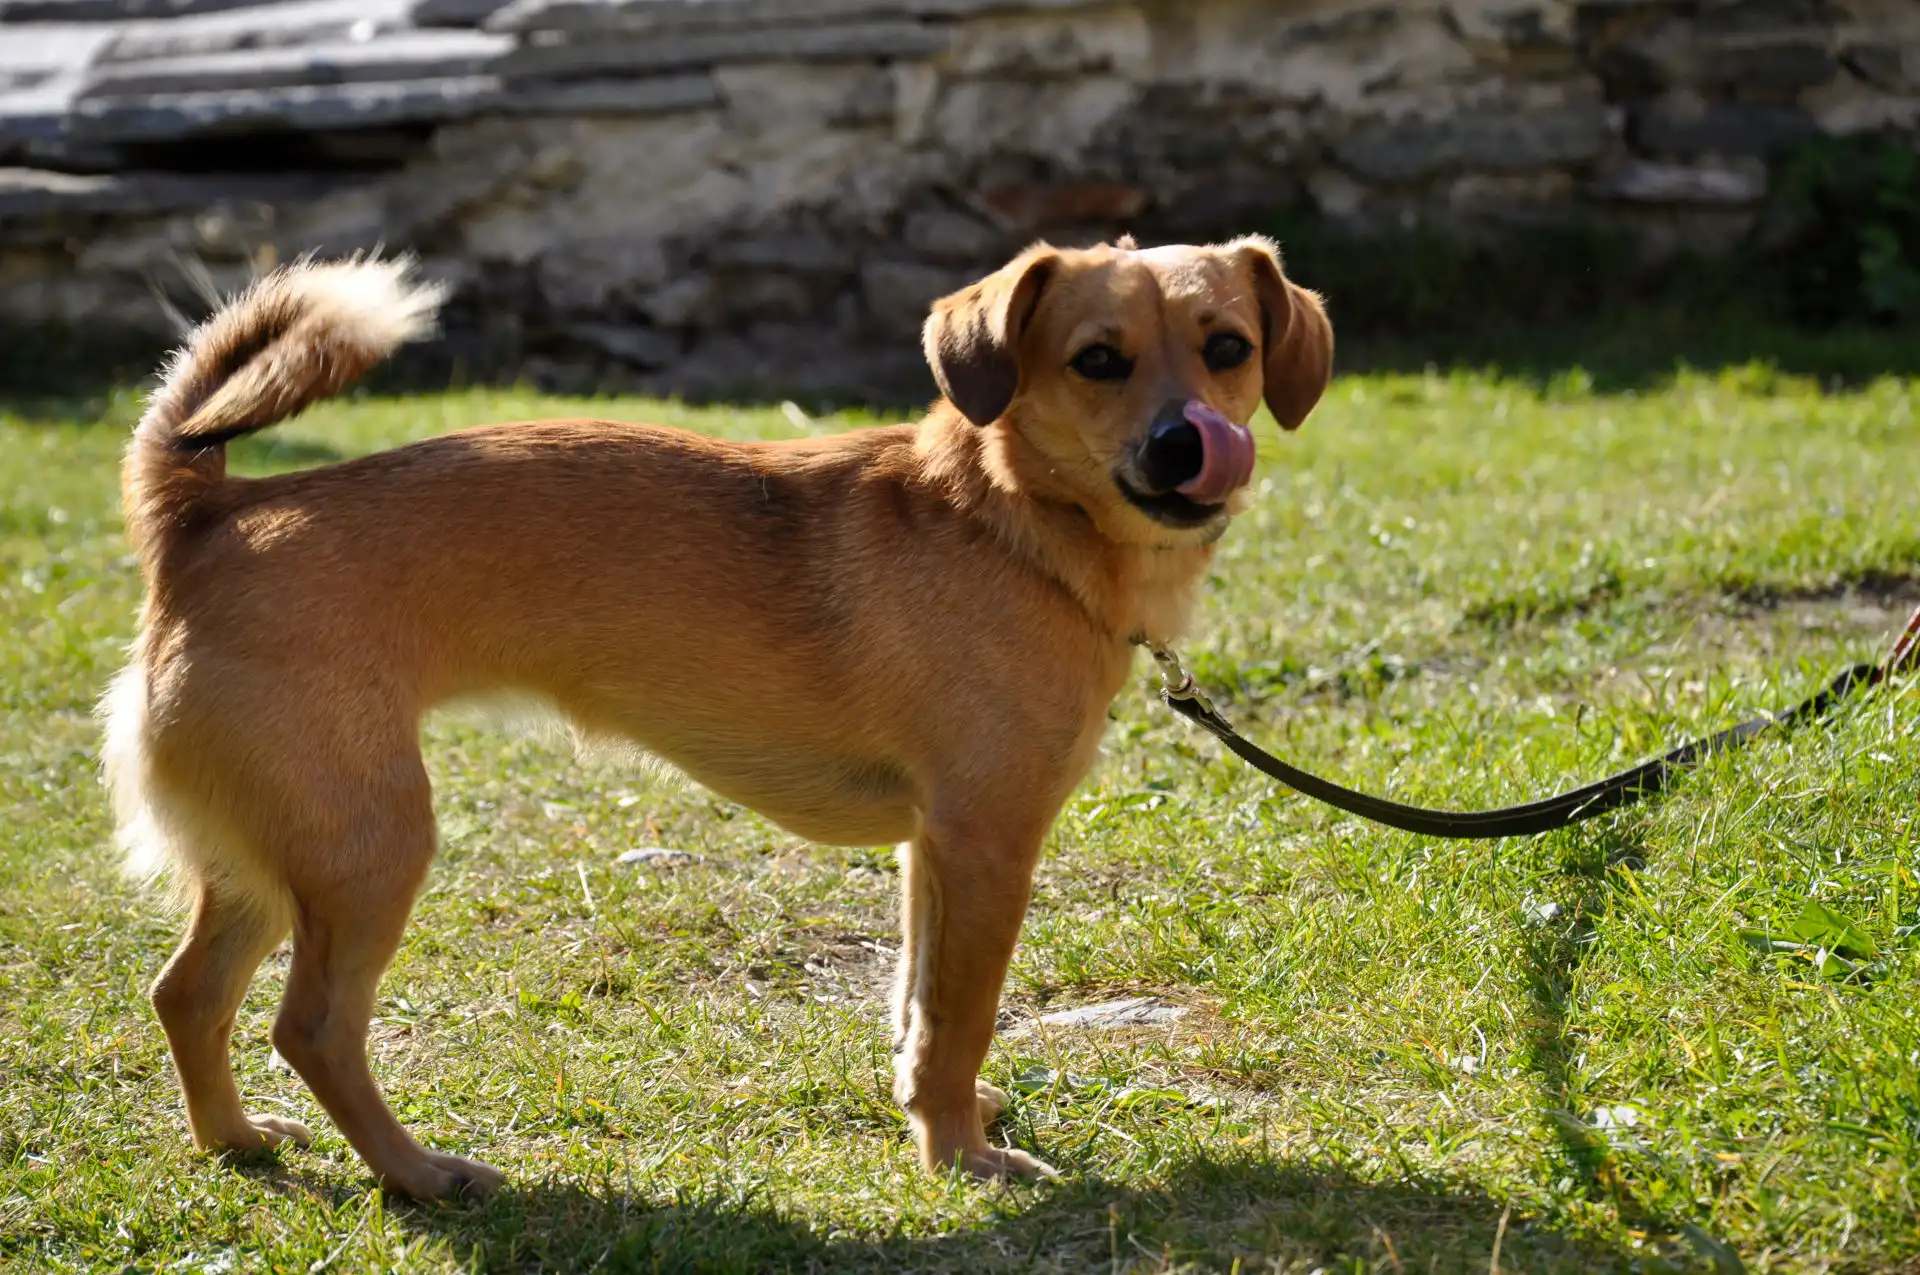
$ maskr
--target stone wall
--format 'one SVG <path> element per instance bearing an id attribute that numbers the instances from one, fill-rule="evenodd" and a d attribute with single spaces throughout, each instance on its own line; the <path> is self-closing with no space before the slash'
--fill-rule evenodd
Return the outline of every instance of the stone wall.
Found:
<path id="1" fill-rule="evenodd" d="M 1768 158 L 1783 142 L 1864 131 L 1920 140 L 1920 0 L 545 0 L 0 0 L 0 324 L 171 332 L 170 306 L 197 313 L 196 291 L 231 289 L 259 268 L 307 250 L 409 249 L 458 285 L 450 341 L 484 366 L 688 391 L 915 392 L 925 385 L 914 339 L 927 303 L 1042 235 L 1069 242 L 1131 230 L 1145 238 L 1204 238 L 1260 228 L 1301 200 L 1361 228 L 1437 220 L 1472 235 L 1580 220 L 1629 228 L 1653 250 L 1734 243 L 1767 190 Z"/>

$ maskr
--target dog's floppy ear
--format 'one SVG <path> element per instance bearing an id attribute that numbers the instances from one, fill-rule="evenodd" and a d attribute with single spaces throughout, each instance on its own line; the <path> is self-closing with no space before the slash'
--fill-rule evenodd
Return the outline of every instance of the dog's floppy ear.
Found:
<path id="1" fill-rule="evenodd" d="M 1048 244 L 1035 244 L 996 273 L 935 303 L 923 333 L 924 352 L 942 393 L 969 420 L 980 427 L 993 423 L 1009 408 L 1020 383 L 1018 347 L 1020 339 L 1059 256 Z"/>
<path id="2" fill-rule="evenodd" d="M 1255 282 L 1262 308 L 1265 400 L 1278 423 L 1287 430 L 1297 429 L 1318 402 L 1331 379 L 1334 336 L 1319 295 L 1286 280 L 1277 246 L 1263 236 L 1246 236 L 1230 245 L 1248 265 Z"/>

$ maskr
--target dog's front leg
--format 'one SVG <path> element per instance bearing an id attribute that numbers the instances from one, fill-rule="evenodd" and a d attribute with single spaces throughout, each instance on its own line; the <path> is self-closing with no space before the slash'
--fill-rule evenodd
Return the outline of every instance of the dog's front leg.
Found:
<path id="1" fill-rule="evenodd" d="M 956 1166 L 975 1176 L 1054 1175 L 1051 1166 L 1021 1151 L 988 1146 L 984 1125 L 998 1114 L 1006 1096 L 978 1078 L 993 1035 L 1002 985 L 1025 912 L 1042 833 L 1010 834 L 1005 826 L 929 822 L 920 836 L 900 847 L 903 935 L 895 993 L 895 1096 L 907 1113 L 925 1168 L 939 1174 Z"/>

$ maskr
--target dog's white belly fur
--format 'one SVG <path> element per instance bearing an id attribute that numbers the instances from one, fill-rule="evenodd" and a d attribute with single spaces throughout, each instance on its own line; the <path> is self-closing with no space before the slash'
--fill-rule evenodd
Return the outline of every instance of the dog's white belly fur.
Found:
<path id="1" fill-rule="evenodd" d="M 920 829 L 920 812 L 913 787 L 900 767 L 887 761 L 858 759 L 836 750 L 829 741 L 794 741 L 755 737 L 735 729 L 716 732 L 681 732 L 644 727 L 618 732 L 621 737 L 723 797 L 750 808 L 798 836 L 819 843 L 837 845 L 883 845 L 909 839 Z M 589 741 L 604 737 L 604 727 L 581 732 Z"/>
<path id="2" fill-rule="evenodd" d="M 457 718 L 549 741 L 569 735 L 577 752 L 692 781 L 755 811 L 803 839 L 831 845 L 887 845 L 911 838 L 919 829 L 921 818 L 912 786 L 897 766 L 841 756 L 825 741 L 798 743 L 756 739 L 734 727 L 713 733 L 725 742 L 676 740 L 657 725 L 642 721 L 590 727 L 573 720 L 552 701 L 533 694 L 508 693 L 457 700 L 440 708 Z"/>
<path id="3" fill-rule="evenodd" d="M 667 760 L 721 795 L 751 808 L 799 837 L 822 844 L 872 846 L 906 841 L 918 833 L 921 820 L 917 807 L 880 768 L 849 760 L 817 756 L 810 758 L 770 755 L 751 771 L 736 767 L 726 772 L 673 758 Z"/>

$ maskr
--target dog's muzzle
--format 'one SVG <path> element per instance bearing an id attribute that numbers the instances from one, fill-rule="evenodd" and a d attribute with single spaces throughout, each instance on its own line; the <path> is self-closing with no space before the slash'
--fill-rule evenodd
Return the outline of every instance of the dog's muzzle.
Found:
<path id="1" fill-rule="evenodd" d="M 1169 403 L 1156 417 L 1119 480 L 1123 494 L 1150 516 L 1173 525 L 1192 525 L 1212 518 L 1226 499 L 1250 481 L 1255 463 L 1255 447 L 1252 433 L 1201 401 L 1187 400 Z"/>

